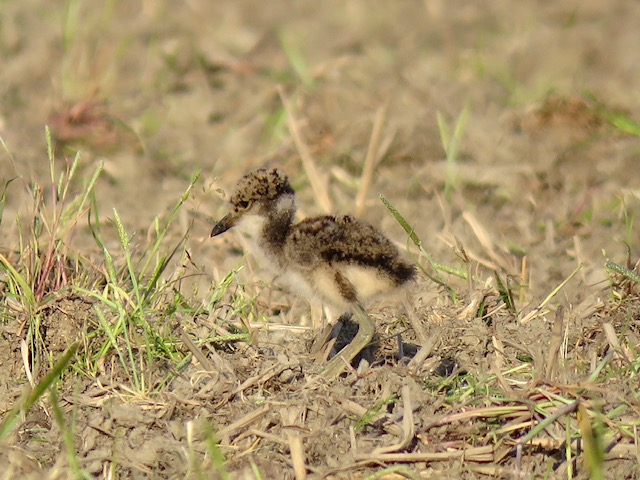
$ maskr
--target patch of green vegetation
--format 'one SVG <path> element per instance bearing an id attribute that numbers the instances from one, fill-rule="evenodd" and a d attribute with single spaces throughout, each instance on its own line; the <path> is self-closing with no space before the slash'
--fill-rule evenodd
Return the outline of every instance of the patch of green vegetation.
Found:
<path id="1" fill-rule="evenodd" d="M 619 131 L 634 136 L 640 136 L 640 123 L 632 118 L 630 114 L 620 109 L 613 108 L 608 105 L 599 99 L 593 92 L 587 91 L 585 94 L 587 98 L 591 100 L 594 104 L 594 111 L 597 115 Z"/>
<path id="2" fill-rule="evenodd" d="M 55 419 L 61 425 L 70 425 L 56 404 L 56 385 L 64 373 L 65 381 L 74 382 L 80 377 L 96 378 L 109 365 L 122 383 L 124 390 L 135 396 L 144 396 L 164 389 L 191 360 L 191 353 L 182 346 L 176 327 L 186 319 L 192 319 L 228 304 L 235 311 L 245 313 L 253 307 L 253 300 L 230 292 L 229 287 L 236 277 L 233 271 L 219 284 L 212 282 L 207 304 L 185 296 L 180 291 L 181 282 L 189 275 L 184 266 L 190 264 L 186 243 L 191 227 L 175 240 L 173 225 L 199 178 L 199 174 L 193 175 L 185 191 L 170 211 L 164 217 L 156 217 L 146 241 L 138 239 L 127 231 L 118 211 L 114 209 L 112 223 L 103 223 L 95 192 L 103 167 L 101 162 L 87 178 L 77 178 L 79 154 L 60 171 L 60 161 L 54 158 L 53 142 L 48 128 L 46 132 L 51 185 L 42 186 L 35 182 L 24 183 L 32 202 L 29 213 L 16 217 L 17 245 L 5 255 L 0 252 L 0 287 L 3 291 L 0 302 L 4 322 L 24 325 L 26 368 L 32 387 L 2 420 L 0 439 L 5 438 L 17 426 L 17 420 L 49 391 Z M 49 345 L 43 325 L 46 317 L 54 311 L 53 306 L 64 299 L 92 305 L 86 327 L 73 332 L 75 342 L 60 355 Z M 78 228 L 88 228 L 102 254 L 102 258 L 88 258 L 75 250 L 72 241 Z M 79 477 L 84 476 L 71 450 L 74 434 L 70 427 L 61 428 L 70 464 Z M 232 342 L 250 340 L 248 333 L 237 330 L 230 336 L 218 335 L 204 341 L 219 347 Z M 104 239 L 107 226 L 116 231 L 118 249 Z M 4 205 L 7 195 L 7 181 L 0 205 Z M 60 327 L 49 324 L 48 329 Z"/>
<path id="3" fill-rule="evenodd" d="M 440 112 L 437 113 L 437 122 L 441 140 L 446 156 L 446 172 L 444 193 L 447 200 L 450 200 L 453 193 L 459 186 L 459 181 L 457 172 L 460 144 L 468 123 L 469 115 L 469 108 L 465 107 L 456 120 L 452 130 Z"/>
<path id="4" fill-rule="evenodd" d="M 87 260 L 73 252 L 69 246 L 69 241 L 80 217 L 86 212 L 90 198 L 103 166 L 99 164 L 94 174 L 84 184 L 83 190 L 74 196 L 71 191 L 80 156 L 76 156 L 63 172 L 56 172 L 51 135 L 47 128 L 46 132 L 51 185 L 46 189 L 35 183 L 26 186 L 32 201 L 31 209 L 33 217 L 25 219 L 19 216 L 15 219 L 18 231 L 17 263 L 12 262 L 8 257 L 0 254 L 0 270 L 6 273 L 6 286 L 5 305 L 13 315 L 23 318 L 27 328 L 27 343 L 29 347 L 31 366 L 37 372 L 40 367 L 40 360 L 47 357 L 38 354 L 44 346 L 40 328 L 43 312 L 60 297 L 60 292 L 71 284 L 75 280 L 81 279 L 86 282 Z M 78 278 L 72 280 L 71 275 L 79 271 Z"/>

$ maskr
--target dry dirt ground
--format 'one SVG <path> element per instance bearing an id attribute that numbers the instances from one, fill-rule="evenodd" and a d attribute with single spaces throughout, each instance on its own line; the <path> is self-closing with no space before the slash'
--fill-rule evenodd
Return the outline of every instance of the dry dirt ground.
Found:
<path id="1" fill-rule="evenodd" d="M 635 222 L 640 206 L 640 95 L 640 3 L 630 0 L 461 2 L 456 0 L 315 2 L 202 1 L 52 2 L 0 2 L 0 183 L 3 187 L 0 233 L 0 420 L 19 412 L 0 438 L 0 478 L 369 478 L 638 478 L 640 305 L 636 269 L 640 240 Z M 210 239 L 211 220 L 225 214 L 225 194 L 245 171 L 265 164 L 286 170 L 296 190 L 301 217 L 331 211 L 357 213 L 398 241 L 425 271 L 412 293 L 412 307 L 429 339 L 419 340 L 401 308 L 387 301 L 370 307 L 378 335 L 355 368 L 334 382 L 310 382 L 323 366 L 309 355 L 308 305 L 269 283 L 232 235 Z M 77 152 L 81 151 L 67 199 L 83 191 L 96 169 L 103 168 L 84 208 L 73 221 L 51 234 L 56 202 L 50 192 Z M 134 270 L 140 258 L 170 258 L 142 311 L 137 306 L 117 222 L 129 237 Z M 75 342 L 78 349 L 60 376 L 32 405 L 23 399 Z M 423 243 L 421 252 L 377 196 L 381 193 L 400 211 Z M 310 157 L 331 204 L 312 189 L 302 155 Z M 367 191 L 362 173 L 367 155 L 376 167 Z M 35 293 L 30 302 L 14 280 L 21 274 Z M 172 211 L 197 171 L 201 173 L 175 216 Z M 45 125 L 51 128 L 56 160 L 48 161 Z M 119 318 L 133 322 L 128 326 L 105 333 Z M 34 217 L 43 232 L 33 241 Z M 153 267 L 140 280 L 148 283 Z"/>

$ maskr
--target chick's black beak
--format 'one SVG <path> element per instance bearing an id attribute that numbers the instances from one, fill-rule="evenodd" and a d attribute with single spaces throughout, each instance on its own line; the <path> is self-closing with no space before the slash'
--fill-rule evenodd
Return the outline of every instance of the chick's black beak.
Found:
<path id="1" fill-rule="evenodd" d="M 213 237 L 221 234 L 233 227 L 235 223 L 235 219 L 233 215 L 229 213 L 216 224 L 212 229 L 210 237 Z"/>

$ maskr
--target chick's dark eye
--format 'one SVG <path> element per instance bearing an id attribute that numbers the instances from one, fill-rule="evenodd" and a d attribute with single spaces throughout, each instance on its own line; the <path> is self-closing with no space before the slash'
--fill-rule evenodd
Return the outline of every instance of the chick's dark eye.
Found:
<path id="1" fill-rule="evenodd" d="M 242 209 L 247 209 L 249 207 L 250 203 L 249 201 L 243 200 L 238 203 L 238 206 Z"/>

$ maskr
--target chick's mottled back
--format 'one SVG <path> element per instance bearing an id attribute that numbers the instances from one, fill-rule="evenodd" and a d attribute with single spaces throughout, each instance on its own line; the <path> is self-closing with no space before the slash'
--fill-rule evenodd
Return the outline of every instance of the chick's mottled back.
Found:
<path id="1" fill-rule="evenodd" d="M 415 268 L 401 258 L 395 245 L 371 225 L 348 215 L 343 216 L 324 216 L 307 219 L 295 225 L 288 240 L 286 252 L 287 256 L 300 265 L 312 265 L 324 262 L 330 265 L 356 265 L 378 271 L 383 275 L 387 275 L 399 285 L 411 280 L 415 274 Z"/>

